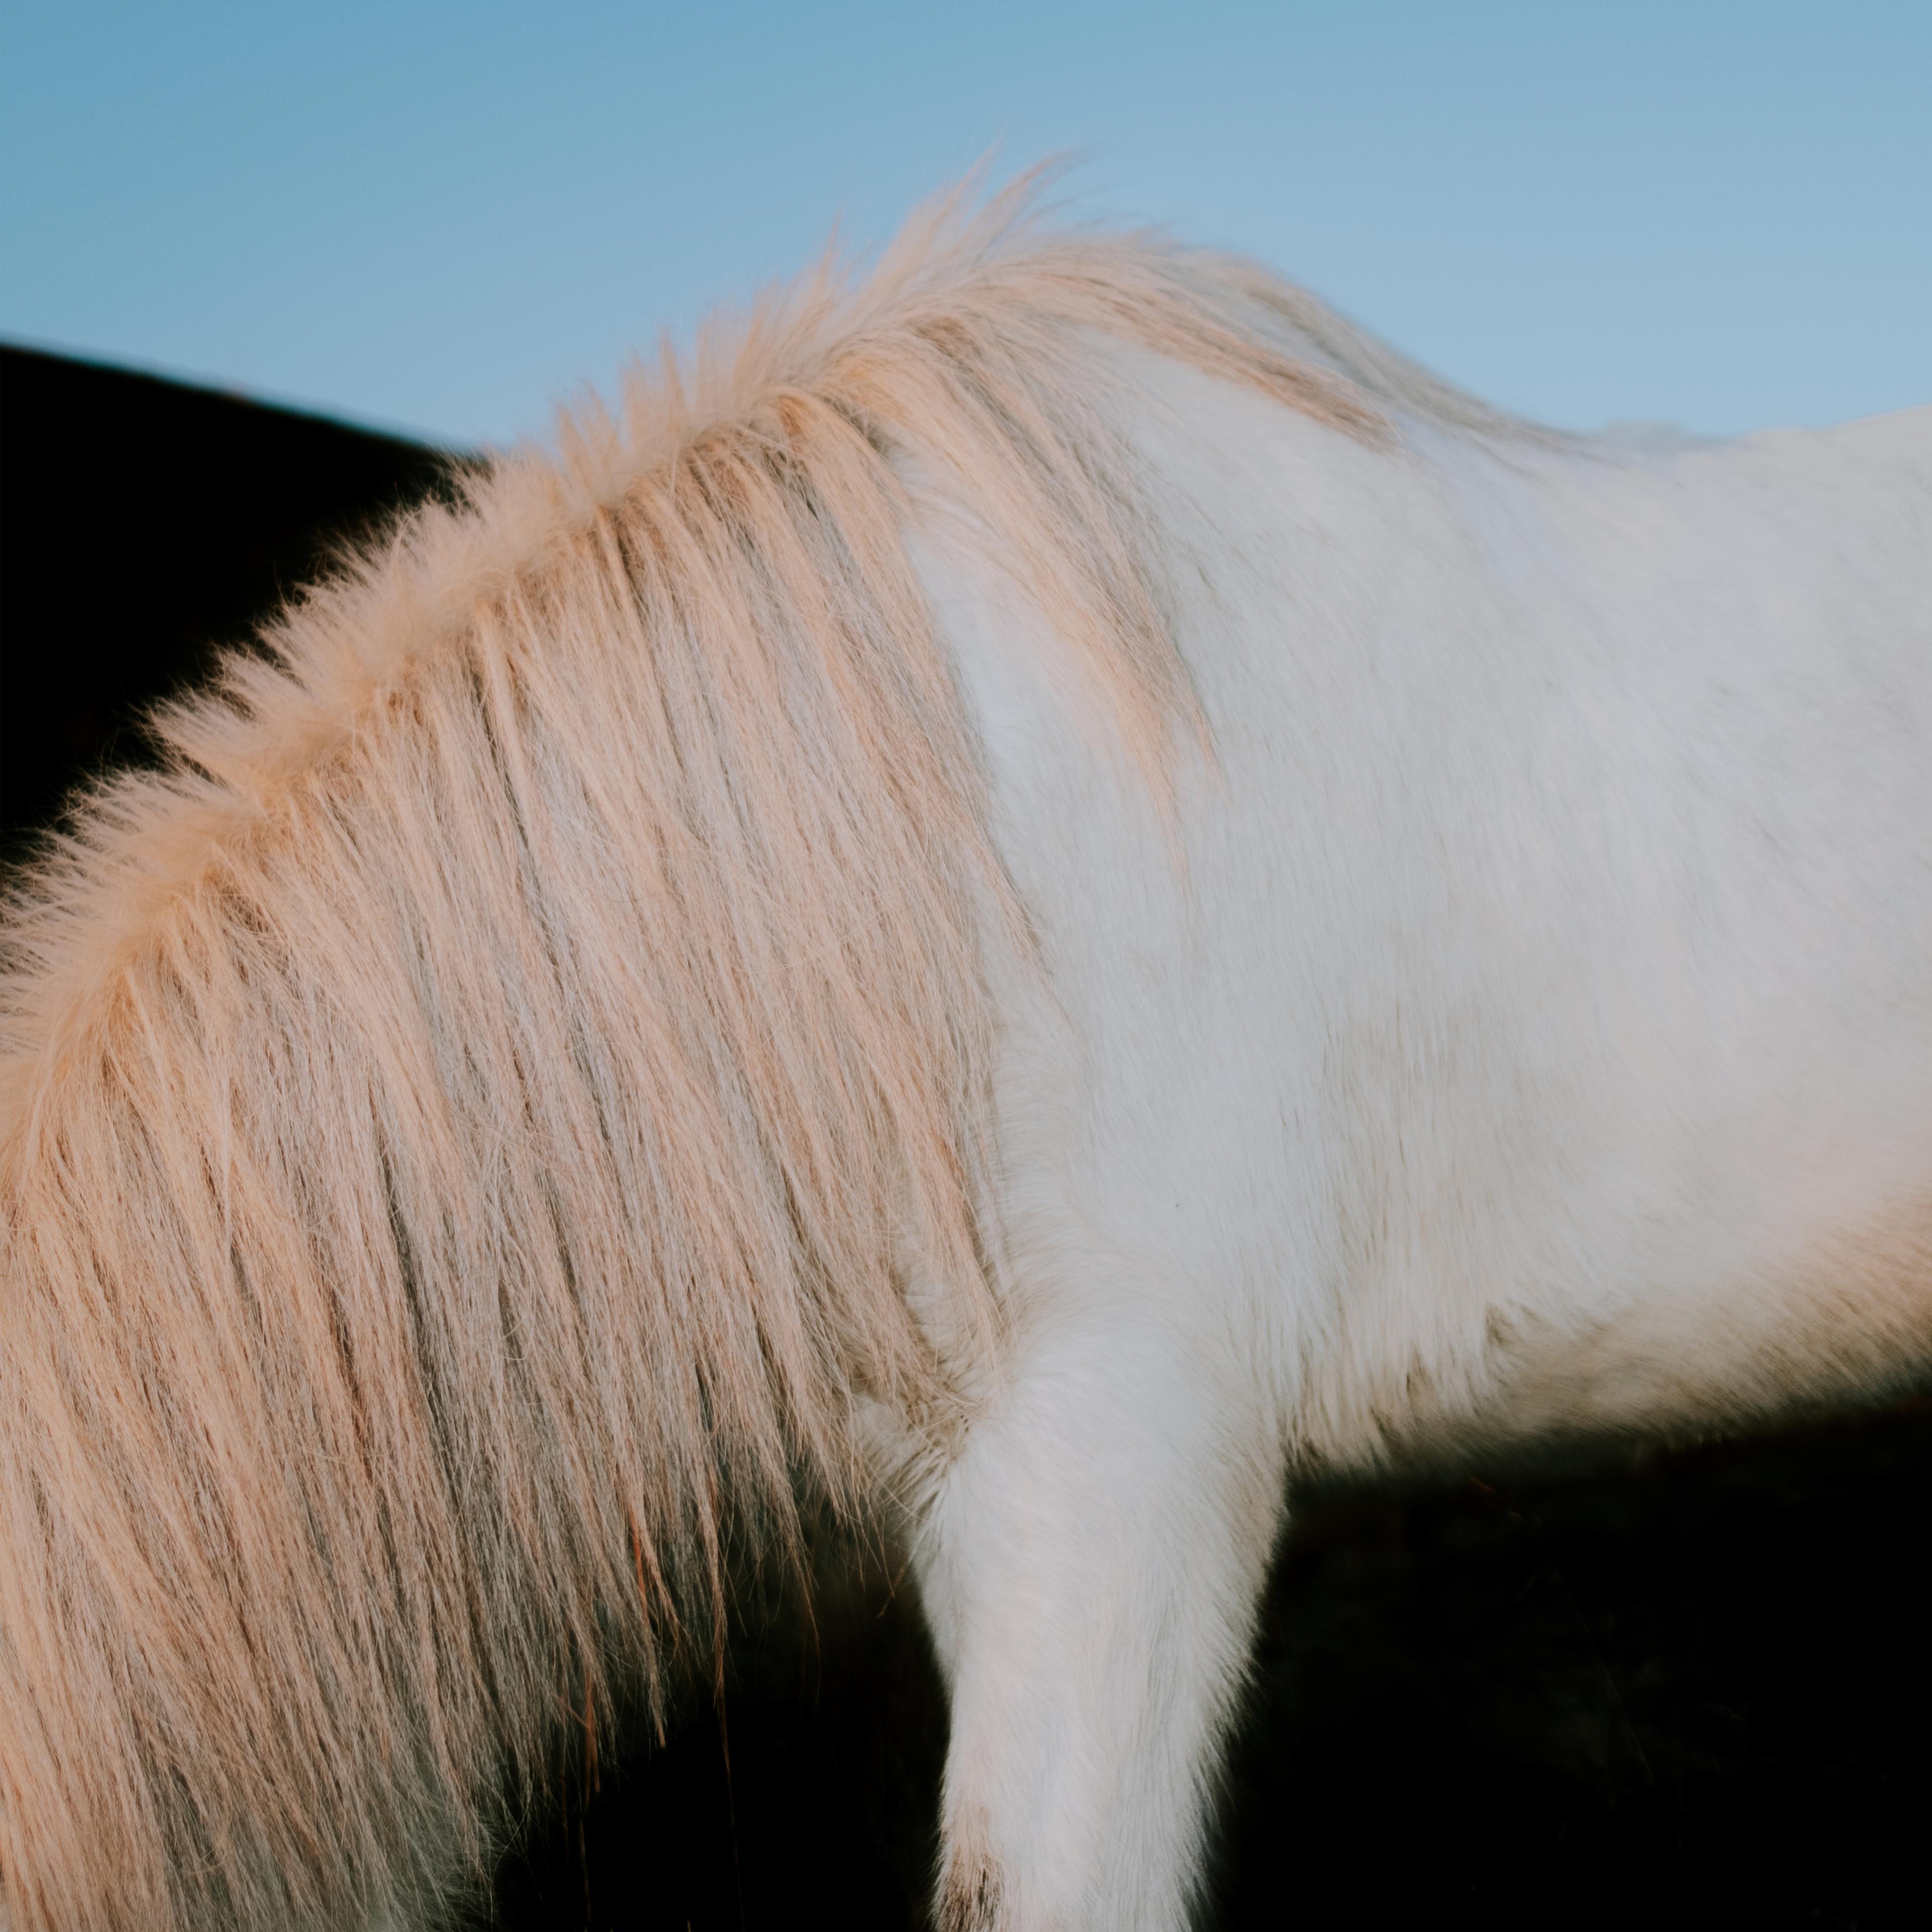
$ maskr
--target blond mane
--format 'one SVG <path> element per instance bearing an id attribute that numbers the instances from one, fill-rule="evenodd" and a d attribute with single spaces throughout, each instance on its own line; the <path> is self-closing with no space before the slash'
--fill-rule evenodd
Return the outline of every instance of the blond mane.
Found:
<path id="1" fill-rule="evenodd" d="M 956 197 L 923 215 L 860 286 L 830 265 L 599 408 L 565 416 L 555 457 L 506 457 L 296 598 L 214 689 L 160 719 L 170 769 L 101 788 L 16 896 L 7 937 L 0 1108 L 5 1296 L 0 1358 L 0 1864 L 16 1929 L 336 1924 L 398 1902 L 419 1910 L 482 1866 L 512 1785 L 570 1711 L 607 1708 L 617 1678 L 714 1630 L 727 1521 L 784 1543 L 800 1487 L 851 1495 L 854 1390 L 921 1414 L 947 1400 L 902 1292 L 908 1252 L 969 1301 L 986 1294 L 981 1211 L 991 1034 L 982 945 L 1005 899 L 974 740 L 908 554 L 910 465 L 971 507 L 988 550 L 1073 644 L 1134 757 L 1156 773 L 1193 716 L 1095 335 L 1126 339 L 1358 436 L 1382 431 L 1376 376 L 1308 304 L 1247 269 L 1148 241 L 1054 233 L 1018 192 L 975 215 Z"/>

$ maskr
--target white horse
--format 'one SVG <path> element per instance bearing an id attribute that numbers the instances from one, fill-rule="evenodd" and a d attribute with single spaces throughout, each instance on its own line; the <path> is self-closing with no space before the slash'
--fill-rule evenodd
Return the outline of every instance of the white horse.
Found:
<path id="1" fill-rule="evenodd" d="M 1897 1385 L 1932 1342 L 1932 411 L 1721 446 L 1640 449 L 1545 434 L 1452 393 L 1256 269 L 1149 242 L 1051 233 L 1016 200 L 926 218 L 856 292 L 829 272 L 563 433 L 558 458 L 514 456 L 292 604 L 258 658 L 164 722 L 175 768 L 103 790 L 14 904 L 0 1136 L 7 1240 L 0 1376 L 0 1864 L 16 1930 L 430 1923 L 478 1873 L 556 1735 L 711 1638 L 728 1543 L 794 1548 L 801 1493 L 895 1521 L 910 1550 L 952 1699 L 938 1914 L 945 1932 L 1178 1926 L 1191 1910 L 1211 1787 L 1290 1472 L 1550 1432 L 1679 1428 Z"/>

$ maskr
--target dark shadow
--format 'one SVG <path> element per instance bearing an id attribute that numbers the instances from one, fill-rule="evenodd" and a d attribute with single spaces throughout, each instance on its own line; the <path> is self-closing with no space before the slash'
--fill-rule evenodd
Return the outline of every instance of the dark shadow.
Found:
<path id="1" fill-rule="evenodd" d="M 137 714 L 206 672 L 217 645 L 246 641 L 252 626 L 321 565 L 331 542 L 365 528 L 443 484 L 448 459 L 422 446 L 172 382 L 0 344 L 0 861 L 20 855 L 22 832 L 50 821 L 70 787 L 110 764 L 141 763 L 148 754 Z"/>
<path id="2" fill-rule="evenodd" d="M 1834 1419 L 1754 1439 L 1624 1455 L 1596 1472 L 1535 1479 L 1498 1462 L 1432 1487 L 1339 1490 L 1306 1499 L 1271 1580 L 1256 1657 L 1257 1685 L 1234 1756 L 1214 1923 L 1222 1927 L 1881 1928 L 1924 1925 L 1930 1915 L 1924 1853 L 1932 1702 L 1923 1544 L 1932 1526 L 1932 1406 L 1922 1400 L 1877 1414 Z"/>
<path id="3" fill-rule="evenodd" d="M 640 1715 L 628 1720 L 592 1778 L 578 1750 L 560 1780 L 559 1796 L 497 1872 L 493 1912 L 478 1922 L 512 1932 L 562 1927 L 824 1929 L 923 1927 L 936 1858 L 938 1792 L 946 1736 L 946 1701 L 922 1618 L 910 1588 L 877 1563 L 822 1564 L 811 1615 L 790 1592 L 740 1618 L 729 1647 L 722 1700 L 706 1684 L 686 1690 L 660 1748 Z"/>

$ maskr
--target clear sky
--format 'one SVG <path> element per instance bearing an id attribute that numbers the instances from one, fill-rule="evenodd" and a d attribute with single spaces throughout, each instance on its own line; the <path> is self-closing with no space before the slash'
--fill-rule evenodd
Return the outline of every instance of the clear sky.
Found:
<path id="1" fill-rule="evenodd" d="M 1932 400 L 1932 0 L 1202 0 L 1190 4 L 1054 0 L 660 0 L 660 4 L 153 0 L 10 0 L 0 15 L 0 334 L 172 372 L 466 444 L 542 430 L 551 400 L 614 376 L 626 352 L 808 260 L 837 219 L 866 243 L 995 145 L 1003 170 L 1074 148 L 1082 205 L 1255 254 L 1489 399 L 1568 425 L 1659 419 L 1707 433 L 1840 418 Z"/>

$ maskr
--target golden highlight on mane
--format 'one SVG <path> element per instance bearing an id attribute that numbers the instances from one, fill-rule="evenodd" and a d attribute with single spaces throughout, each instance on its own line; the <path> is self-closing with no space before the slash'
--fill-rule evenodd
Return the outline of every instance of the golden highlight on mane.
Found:
<path id="1" fill-rule="evenodd" d="M 625 392 L 620 410 L 567 416 L 555 458 L 511 455 L 290 604 L 266 644 L 160 722 L 172 767 L 104 788 L 16 896 L 8 925 L 0 1094 L 5 1295 L 0 1364 L 0 1865 L 15 1930 L 338 1925 L 397 1902 L 420 1910 L 481 1868 L 512 1792 L 579 1698 L 607 1709 L 621 1681 L 714 1626 L 728 1521 L 784 1543 L 800 1487 L 850 1497 L 854 1391 L 924 1414 L 947 1400 L 899 1279 L 908 1252 L 970 1303 L 987 1297 L 981 1213 L 992 1035 L 981 952 L 1006 899 L 973 738 L 908 551 L 913 470 L 970 506 L 988 550 L 1076 646 L 1134 756 L 1157 772 L 1192 703 L 1162 618 L 1134 473 L 1095 353 L 1096 334 L 1126 339 L 1359 435 L 1378 433 L 1378 407 L 1350 376 L 1282 346 L 1288 296 L 1246 271 L 1150 242 L 1043 231 L 1021 188 L 975 216 L 956 197 L 923 216 L 857 288 L 829 266 Z"/>

